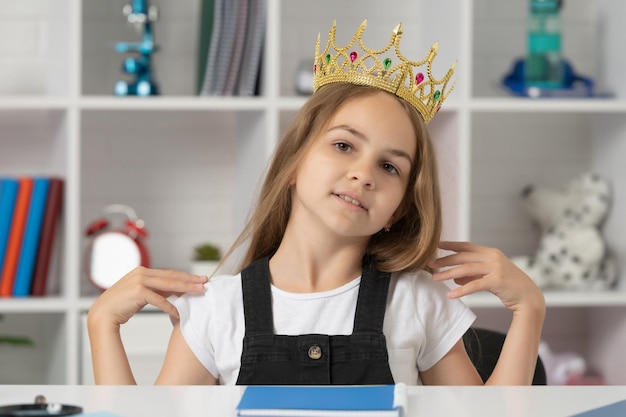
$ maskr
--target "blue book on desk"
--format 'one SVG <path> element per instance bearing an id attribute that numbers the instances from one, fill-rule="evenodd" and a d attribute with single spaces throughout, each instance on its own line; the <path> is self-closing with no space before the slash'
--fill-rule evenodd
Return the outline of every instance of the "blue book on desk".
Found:
<path id="1" fill-rule="evenodd" d="M 577 414 L 571 417 L 622 417 L 626 416 L 626 400 L 622 400 L 608 405 L 599 407 Z"/>
<path id="2" fill-rule="evenodd" d="M 333 416 L 348 417 L 357 416 L 362 417 L 402 417 L 406 409 L 407 400 L 406 387 L 403 383 L 394 385 L 335 386 L 247 386 L 237 408 L 238 416 L 256 417 L 265 416 L 329 417 Z"/>
<path id="3" fill-rule="evenodd" d="M 42 221 L 45 213 L 47 197 L 49 186 L 49 178 L 38 177 L 34 179 L 33 189 L 20 253 L 15 278 L 13 285 L 13 296 L 29 296 L 30 290 L 39 244 L 39 239 L 41 232 Z"/>

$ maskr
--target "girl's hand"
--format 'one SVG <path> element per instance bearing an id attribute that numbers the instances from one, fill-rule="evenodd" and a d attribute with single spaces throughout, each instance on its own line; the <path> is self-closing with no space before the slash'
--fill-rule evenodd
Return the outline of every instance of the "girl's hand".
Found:
<path id="1" fill-rule="evenodd" d="M 90 322 L 108 323 L 118 327 L 126 322 L 136 313 L 149 303 L 175 318 L 178 318 L 178 311 L 167 299 L 170 295 L 175 294 L 179 295 L 188 292 L 202 292 L 208 279 L 206 276 L 198 276 L 174 270 L 151 269 L 143 267 L 137 267 L 123 277 L 99 296 L 90 308 L 89 316 Z"/>
<path id="2" fill-rule="evenodd" d="M 543 295 L 532 279 L 516 266 L 499 250 L 467 242 L 454 242 L 444 241 L 439 244 L 440 249 L 457 252 L 431 261 L 429 265 L 432 269 L 449 268 L 433 274 L 433 280 L 442 281 L 453 279 L 459 286 L 449 292 L 448 297 L 457 298 L 481 291 L 488 291 L 496 295 L 507 308 L 515 312 L 528 308 L 542 311 L 546 308 Z"/>

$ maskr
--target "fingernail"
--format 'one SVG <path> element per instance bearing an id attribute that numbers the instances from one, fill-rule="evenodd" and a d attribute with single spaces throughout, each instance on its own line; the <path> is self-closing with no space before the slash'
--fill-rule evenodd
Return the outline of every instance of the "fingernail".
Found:
<path id="1" fill-rule="evenodd" d="M 195 283 L 197 284 L 194 284 L 194 289 L 196 290 L 200 290 L 204 289 L 204 284 L 199 283 Z"/>
<path id="2" fill-rule="evenodd" d="M 198 280 L 202 282 L 206 282 L 208 280 L 208 276 L 204 275 L 198 275 L 196 276 Z"/>

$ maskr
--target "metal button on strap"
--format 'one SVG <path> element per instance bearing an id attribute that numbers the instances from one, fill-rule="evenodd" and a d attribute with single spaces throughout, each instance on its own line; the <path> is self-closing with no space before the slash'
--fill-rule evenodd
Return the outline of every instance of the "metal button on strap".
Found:
<path id="1" fill-rule="evenodd" d="M 312 345 L 308 350 L 308 356 L 312 359 L 316 360 L 320 359 L 322 355 L 322 351 L 320 346 L 316 345 Z"/>

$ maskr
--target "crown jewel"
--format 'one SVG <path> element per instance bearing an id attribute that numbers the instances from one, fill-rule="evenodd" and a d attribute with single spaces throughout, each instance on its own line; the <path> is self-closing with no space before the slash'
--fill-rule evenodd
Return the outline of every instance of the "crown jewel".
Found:
<path id="1" fill-rule="evenodd" d="M 334 83 L 349 83 L 374 87 L 391 93 L 405 100 L 418 110 L 427 124 L 432 119 L 455 86 L 448 84 L 456 66 L 455 61 L 442 79 L 433 78 L 431 71 L 432 63 L 438 51 L 438 42 L 434 43 L 423 61 L 410 61 L 398 50 L 402 34 L 402 29 L 400 24 L 394 29 L 389 42 L 383 49 L 373 50 L 363 45 L 362 36 L 367 24 L 367 19 L 359 27 L 350 42 L 345 47 L 338 47 L 335 40 L 336 28 L 336 21 L 333 23 L 325 49 L 320 53 L 320 38 L 319 34 L 316 44 L 314 67 L 314 91 L 327 84 Z M 393 46 L 395 57 L 384 57 Z"/>

